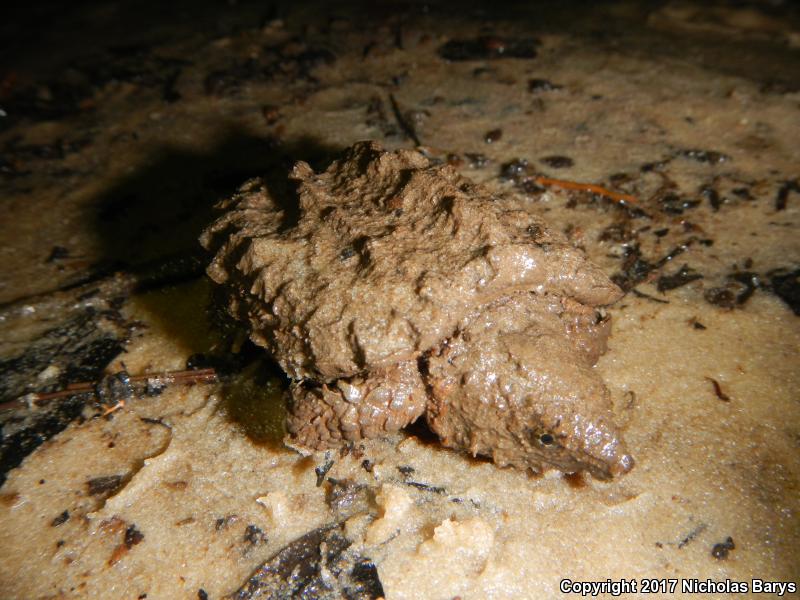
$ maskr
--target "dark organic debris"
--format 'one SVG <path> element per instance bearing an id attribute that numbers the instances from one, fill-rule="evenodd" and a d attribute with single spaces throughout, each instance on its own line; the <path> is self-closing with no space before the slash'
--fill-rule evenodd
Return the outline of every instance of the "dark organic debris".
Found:
<path id="1" fill-rule="evenodd" d="M 375 598 L 380 598 L 384 596 L 384 591 L 378 575 L 376 565 L 369 559 L 364 558 L 355 563 L 350 574 L 351 579 L 355 585 L 348 590 L 351 595 L 354 591 L 358 595 L 352 595 L 346 596 L 365 600 Z"/>
<path id="2" fill-rule="evenodd" d="M 753 201 L 755 199 L 752 194 L 749 188 L 745 187 L 738 187 L 731 190 L 731 193 L 743 200 L 749 201 Z"/>
<path id="3" fill-rule="evenodd" d="M 502 129 L 497 128 L 489 131 L 484 134 L 484 139 L 485 143 L 490 144 L 500 140 L 502 137 Z"/>
<path id="4" fill-rule="evenodd" d="M 69 251 L 66 247 L 55 245 L 57 246 L 53 246 L 45 262 L 48 263 L 52 263 L 67 258 L 71 255 Z"/>
<path id="5" fill-rule="evenodd" d="M 68 510 L 65 510 L 52 520 L 51 525 L 53 527 L 57 527 L 61 525 L 66 522 L 70 518 L 70 514 Z"/>
<path id="6" fill-rule="evenodd" d="M 633 288 L 629 291 L 637 297 L 641 298 L 646 299 L 653 302 L 663 304 L 668 304 L 669 301 L 658 298 L 655 297 L 640 291 L 635 288 Z"/>
<path id="7" fill-rule="evenodd" d="M 525 193 L 534 196 L 544 192 L 545 188 L 535 182 L 532 174 L 530 173 L 528 160 L 524 158 L 518 158 L 505 163 L 501 164 L 500 168 L 499 179 L 502 181 L 511 181 L 520 190 Z"/>
<path id="8" fill-rule="evenodd" d="M 126 529 L 124 539 L 124 543 L 127 548 L 130 549 L 134 546 L 140 543 L 144 540 L 144 534 L 136 528 L 136 526 L 132 524 Z"/>
<path id="9" fill-rule="evenodd" d="M 329 458 L 329 454 L 326 453 L 326 462 L 319 466 L 315 467 L 316 481 L 316 487 L 320 487 L 324 481 L 327 474 L 334 465 L 334 461 Z"/>
<path id="10" fill-rule="evenodd" d="M 160 395 L 168 384 L 190 385 L 200 383 L 213 383 L 217 381 L 217 373 L 212 369 L 193 369 L 195 370 L 175 371 L 158 374 L 150 374 L 131 376 L 124 370 L 109 374 L 96 382 L 72 382 L 64 389 L 52 392 L 30 393 L 23 398 L 40 406 L 53 400 L 92 397 L 101 404 L 123 404 L 127 400 L 137 397 L 154 397 Z M 13 401 L 0 404 L 0 409 L 12 408 L 19 403 Z"/>
<path id="11" fill-rule="evenodd" d="M 407 480 L 404 483 L 409 486 L 431 493 L 442 494 L 446 493 L 446 489 L 444 487 L 436 486 L 420 482 Z"/>
<path id="12" fill-rule="evenodd" d="M 711 555 L 715 558 L 719 560 L 724 560 L 728 558 L 730 551 L 735 549 L 736 547 L 732 537 L 728 536 L 724 542 L 718 543 L 713 546 L 711 551 Z"/>
<path id="13" fill-rule="evenodd" d="M 439 56 L 450 61 L 485 60 L 489 59 L 516 58 L 528 59 L 536 56 L 540 41 L 534 38 L 505 38 L 493 36 L 483 36 L 473 39 L 460 39 L 452 40 L 439 47 L 438 52 Z"/>
<path id="14" fill-rule="evenodd" d="M 219 376 L 228 376 L 241 372 L 254 357 L 250 349 L 254 347 L 247 343 L 239 353 L 226 352 L 213 354 L 211 353 L 197 353 L 190 356 L 186 362 L 186 367 L 187 371 L 200 371 L 204 372 L 211 371 L 215 372 Z"/>
<path id="15" fill-rule="evenodd" d="M 101 313 L 93 306 L 87 306 L 64 323 L 47 331 L 39 337 L 29 342 L 24 352 L 16 356 L 0 360 L 0 400 L 12 400 L 29 391 L 30 382 L 37 380 L 36 376 L 50 365 L 55 364 L 62 367 L 54 384 L 62 386 L 69 382 L 98 378 L 107 364 L 123 350 L 127 327 L 115 334 L 103 324 L 111 320 L 119 320 L 119 312 L 110 309 Z"/>
<path id="16" fill-rule="evenodd" d="M 700 190 L 700 194 L 708 200 L 713 210 L 716 211 L 720 208 L 722 201 L 716 189 L 710 185 L 705 185 Z"/>
<path id="17" fill-rule="evenodd" d="M 470 168 L 477 169 L 482 168 L 489 164 L 490 161 L 489 158 L 482 154 L 478 153 L 465 153 L 464 155 Z"/>
<path id="18" fill-rule="evenodd" d="M 265 543 L 269 540 L 267 536 L 258 526 L 251 524 L 246 527 L 243 538 L 245 542 L 253 546 Z"/>
<path id="19" fill-rule="evenodd" d="M 630 223 L 627 219 L 624 221 L 612 223 L 603 230 L 598 237 L 598 241 L 605 242 L 609 241 L 611 242 L 622 243 L 631 242 L 635 237 L 631 227 Z"/>
<path id="20" fill-rule="evenodd" d="M 525 177 L 518 182 L 517 185 L 518 189 L 528 195 L 535 197 L 545 192 L 546 188 L 535 180 L 535 178 L 529 177 Z"/>
<path id="21" fill-rule="evenodd" d="M 123 487 L 124 483 L 124 476 L 119 474 L 102 476 L 91 479 L 87 481 L 87 487 L 89 495 L 93 496 L 100 495 L 109 496 L 113 494 Z"/>
<path id="22" fill-rule="evenodd" d="M 685 241 L 671 249 L 668 253 L 655 262 L 651 262 L 643 258 L 638 244 L 626 245 L 621 270 L 610 278 L 625 291 L 629 291 L 639 283 L 647 279 L 651 272 L 661 268 L 670 263 L 673 259 L 687 251 L 695 242 L 704 245 L 710 245 L 712 241 L 691 237 Z"/>
<path id="23" fill-rule="evenodd" d="M 781 211 L 786 209 L 789 193 L 794 192 L 800 194 L 800 180 L 794 179 L 796 180 L 789 180 L 782 183 L 776 195 L 775 206 L 776 211 Z"/>
<path id="24" fill-rule="evenodd" d="M 721 386 L 718 381 L 710 377 L 706 377 L 706 381 L 707 379 L 712 384 L 714 392 L 718 399 L 724 402 L 730 402 L 731 398 L 726 394 L 722 390 Z"/>
<path id="25" fill-rule="evenodd" d="M 178 254 L 157 259 L 133 268 L 131 275 L 133 291 L 142 292 L 159 289 L 164 287 L 188 282 L 196 279 L 204 274 L 206 258 L 199 252 L 186 254 Z"/>
<path id="26" fill-rule="evenodd" d="M 337 524 L 318 528 L 292 542 L 259 567 L 231 597 L 234 600 L 251 600 L 258 598 L 288 599 L 293 598 L 346 598 L 354 600 L 373 600 L 383 596 L 384 592 L 374 565 L 369 559 L 356 555 L 348 550 L 350 543 L 344 535 L 342 526 Z"/>
<path id="27" fill-rule="evenodd" d="M 380 130 L 384 137 L 391 137 L 397 135 L 398 129 L 388 118 L 384 101 L 380 95 L 376 94 L 370 98 L 366 108 L 366 118 L 365 123 L 368 127 L 372 127 Z"/>
<path id="28" fill-rule="evenodd" d="M 724 285 L 711 288 L 705 291 L 704 296 L 706 301 L 722 308 L 731 309 L 744 305 L 758 288 L 763 287 L 760 278 L 757 274 L 747 271 L 735 271 L 727 276 L 727 280 Z"/>
<path id="29" fill-rule="evenodd" d="M 536 78 L 528 80 L 528 92 L 535 93 L 544 92 L 562 89 L 563 87 L 562 85 L 554 84 L 550 81 L 546 79 Z"/>
<path id="30" fill-rule="evenodd" d="M 405 477 L 404 484 L 417 489 L 431 493 L 442 494 L 446 494 L 446 488 L 408 479 L 408 476 L 414 473 L 415 471 L 414 467 L 407 465 L 399 465 L 397 468 L 400 473 Z"/>
<path id="31" fill-rule="evenodd" d="M 115 373 L 107 375 L 94 385 L 94 396 L 100 403 L 110 405 L 131 399 L 135 394 L 132 384 L 130 376 L 124 369 Z"/>
<path id="32" fill-rule="evenodd" d="M 413 141 L 416 146 L 422 146 L 421 142 L 417 134 L 413 118 L 409 118 L 409 115 L 403 112 L 394 95 L 389 93 L 389 98 L 392 111 L 401 130 L 407 138 Z"/>
<path id="33" fill-rule="evenodd" d="M 663 292 L 681 287 L 693 281 L 704 278 L 703 275 L 691 268 L 685 263 L 678 271 L 670 275 L 662 275 L 657 282 L 657 288 L 659 292 Z"/>
<path id="34" fill-rule="evenodd" d="M 640 172 L 644 173 L 655 172 L 659 172 L 671 161 L 668 159 L 658 161 L 654 161 L 642 164 L 640 167 Z"/>
<path id="35" fill-rule="evenodd" d="M 698 242 L 704 245 L 708 245 L 705 240 L 700 240 L 696 238 L 690 238 L 683 243 L 675 247 L 655 263 L 655 267 L 660 268 L 667 264 L 679 255 L 684 253 L 693 243 Z"/>
<path id="36" fill-rule="evenodd" d="M 717 164 L 728 161 L 732 157 L 720 152 L 696 149 L 677 150 L 676 156 L 693 160 L 702 163 Z"/>
<path id="37" fill-rule="evenodd" d="M 625 172 L 618 172 L 611 174 L 608 178 L 609 184 L 615 187 L 619 187 L 636 181 L 637 177 L 629 173 Z"/>
<path id="38" fill-rule="evenodd" d="M 688 320 L 688 324 L 690 324 L 694 329 L 699 330 L 705 330 L 708 328 L 707 327 L 698 321 L 696 317 L 693 317 Z"/>
<path id="39" fill-rule="evenodd" d="M 673 192 L 669 192 L 661 196 L 659 200 L 662 211 L 669 214 L 681 214 L 686 210 L 694 208 L 700 205 L 701 201 L 700 200 L 688 198 L 680 195 Z"/>
<path id="40" fill-rule="evenodd" d="M 621 271 L 615 274 L 611 277 L 612 281 L 625 291 L 629 291 L 635 286 L 646 278 L 653 269 L 654 265 L 643 258 L 638 244 L 634 244 L 625 247 L 623 262 L 621 267 Z"/>
<path id="41" fill-rule="evenodd" d="M 791 271 L 785 269 L 773 271 L 768 274 L 770 278 L 770 287 L 771 291 L 783 300 L 793 311 L 796 315 L 800 316 L 800 269 L 796 269 Z"/>
<path id="42" fill-rule="evenodd" d="M 0 429 L 0 486 L 4 483 L 10 470 L 16 467 L 41 444 L 66 428 L 70 422 L 80 417 L 85 403 L 84 399 L 79 396 L 72 396 L 41 415 L 31 416 L 20 428 L 12 429 L 12 424 L 8 422 L 4 423 Z"/>
<path id="43" fill-rule="evenodd" d="M 731 309 L 736 306 L 736 297 L 734 293 L 725 287 L 715 287 L 709 289 L 704 292 L 704 298 L 711 304 L 718 306 L 722 308 Z"/>
<path id="44" fill-rule="evenodd" d="M 559 155 L 552 155 L 550 156 L 544 157 L 538 160 L 543 163 L 553 168 L 559 169 L 572 167 L 574 165 L 574 161 L 570 157 Z"/>
<path id="45" fill-rule="evenodd" d="M 700 523 L 681 540 L 677 545 L 677 549 L 682 549 L 693 541 L 699 535 L 707 528 L 707 524 L 703 523 Z"/>
<path id="46" fill-rule="evenodd" d="M 568 486 L 574 489 L 581 489 L 587 487 L 587 482 L 582 472 L 579 471 L 574 473 L 564 473 L 563 478 L 568 485 Z"/>
<path id="47" fill-rule="evenodd" d="M 528 161 L 523 158 L 517 158 L 501 165 L 500 170 L 500 179 L 506 181 L 511 181 L 518 183 L 527 175 Z"/>
<path id="48" fill-rule="evenodd" d="M 230 525 L 238 520 L 238 515 L 231 514 L 224 517 L 217 518 L 215 522 L 215 531 L 219 531 L 227 529 Z"/>
<path id="49" fill-rule="evenodd" d="M 743 288 L 737 296 L 736 300 L 737 304 L 742 305 L 749 299 L 756 290 L 762 286 L 760 276 L 755 273 L 747 271 L 737 271 L 728 276 L 729 278 L 741 285 Z"/>
<path id="50" fill-rule="evenodd" d="M 701 204 L 701 199 L 691 198 L 676 192 L 677 185 L 662 174 L 665 180 L 659 188 L 653 193 L 648 202 L 650 204 L 658 206 L 660 210 L 668 214 L 683 214 L 684 211 L 695 208 Z"/>
<path id="51" fill-rule="evenodd" d="M 354 514 L 367 512 L 369 507 L 369 488 L 364 484 L 358 483 L 348 479 L 342 480 L 328 478 L 329 485 L 325 496 L 326 502 L 333 512 L 337 514 L 339 518 L 345 518 Z"/>

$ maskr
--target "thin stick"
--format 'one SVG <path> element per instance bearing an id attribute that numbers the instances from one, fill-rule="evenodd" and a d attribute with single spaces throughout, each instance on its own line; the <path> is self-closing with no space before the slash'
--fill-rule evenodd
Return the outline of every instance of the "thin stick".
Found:
<path id="1" fill-rule="evenodd" d="M 414 142 L 415 146 L 420 146 L 422 145 L 412 122 L 407 119 L 403 114 L 401 109 L 394 95 L 390 93 L 389 98 L 393 113 L 398 124 L 406 136 Z"/>
<path id="2" fill-rule="evenodd" d="M 583 183 L 551 178 L 542 176 L 537 176 L 533 178 L 535 183 L 544 186 L 550 186 L 573 190 L 590 192 L 598 194 L 618 202 L 639 208 L 637 199 L 632 195 L 616 192 L 596 184 Z"/>
<path id="3" fill-rule="evenodd" d="M 148 374 L 133 376 L 128 379 L 131 384 L 145 384 L 149 383 L 162 384 L 170 384 L 175 383 L 185 385 L 197 383 L 213 383 L 217 381 L 217 375 L 213 367 L 204 369 L 175 371 L 158 374 Z M 43 393 L 33 393 L 25 397 L 38 404 L 56 399 L 68 397 L 83 393 L 95 393 L 95 388 L 103 382 L 81 382 L 68 384 L 65 389 L 59 391 Z M 19 400 L 0 403 L 0 410 L 13 407 L 21 401 Z"/>

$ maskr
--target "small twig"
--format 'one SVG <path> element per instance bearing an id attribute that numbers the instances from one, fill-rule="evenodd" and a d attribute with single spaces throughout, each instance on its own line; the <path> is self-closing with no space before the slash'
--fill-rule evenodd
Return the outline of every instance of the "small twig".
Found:
<path id="1" fill-rule="evenodd" d="M 658 303 L 669 304 L 669 301 L 661 299 L 655 297 L 640 291 L 635 288 L 631 288 L 631 292 L 636 296 L 640 298 L 646 299 Z"/>
<path id="2" fill-rule="evenodd" d="M 775 211 L 781 211 L 786 209 L 789 193 L 792 191 L 800 193 L 800 180 L 789 180 L 782 183 L 777 193 L 775 203 Z"/>
<path id="3" fill-rule="evenodd" d="M 712 385 L 716 396 L 720 400 L 724 402 L 730 402 L 731 400 L 730 396 L 723 392 L 721 386 L 719 382 L 713 378 L 706 376 L 705 379 L 709 381 Z"/>
<path id="4" fill-rule="evenodd" d="M 681 540 L 677 545 L 677 547 L 679 550 L 683 548 L 693 541 L 695 538 L 707 529 L 707 525 L 704 523 L 700 523 Z"/>
<path id="5" fill-rule="evenodd" d="M 218 378 L 216 372 L 213 368 L 191 370 L 175 371 L 159 374 L 147 374 L 129 377 L 129 382 L 133 384 L 166 385 L 174 383 L 185 385 L 199 383 L 215 383 Z M 53 392 L 27 394 L 24 398 L 37 404 L 85 393 L 96 394 L 96 389 L 103 382 L 81 382 L 68 384 L 65 389 Z M 21 399 L 0 403 L 0 410 L 13 407 L 19 403 Z M 115 410 L 124 406 L 124 401 L 121 406 L 116 406 Z"/>
<path id="6" fill-rule="evenodd" d="M 549 186 L 572 190 L 591 192 L 608 198 L 618 203 L 642 210 L 636 198 L 631 195 L 612 191 L 600 185 L 588 183 L 584 183 L 558 179 L 542 176 L 534 176 L 534 182 L 542 186 Z"/>
<path id="7" fill-rule="evenodd" d="M 396 120 L 404 133 L 414 142 L 415 146 L 420 146 L 422 145 L 414 127 L 412 123 L 403 115 L 394 95 L 390 93 L 389 96 L 390 103 Z"/>
<path id="8" fill-rule="evenodd" d="M 126 400 L 121 400 L 114 405 L 115 406 L 110 407 L 103 412 L 102 416 L 104 417 L 121 409 L 124 408 L 126 404 Z"/>

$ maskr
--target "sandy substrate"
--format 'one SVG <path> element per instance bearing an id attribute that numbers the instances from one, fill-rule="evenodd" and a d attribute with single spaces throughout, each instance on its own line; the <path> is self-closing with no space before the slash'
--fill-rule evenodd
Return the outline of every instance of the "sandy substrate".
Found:
<path id="1" fill-rule="evenodd" d="M 629 293 L 614 306 L 609 352 L 598 362 L 636 468 L 609 483 L 552 471 L 538 478 L 443 449 L 421 428 L 339 451 L 302 456 L 282 445 L 283 402 L 279 380 L 256 352 L 216 384 L 170 385 L 157 395 L 135 397 L 110 415 L 92 399 L 71 400 L 51 429 L 41 424 L 54 407 L 21 404 L 3 411 L 2 465 L 8 477 L 0 489 L 0 598 L 176 598 L 271 597 L 243 586 L 253 571 L 288 546 L 314 573 L 279 575 L 285 598 L 312 580 L 318 597 L 397 598 L 560 598 L 559 582 L 637 579 L 676 579 L 678 596 L 684 580 L 798 582 L 800 530 L 800 322 L 796 316 L 800 259 L 800 106 L 797 14 L 765 6 L 703 8 L 671 1 L 654 10 L 622 2 L 581 10 L 517 7 L 499 15 L 411 5 L 404 13 L 343 7 L 335 14 L 305 6 L 266 15 L 254 6 L 197 10 L 196 28 L 186 26 L 178 9 L 146 35 L 118 24 L 134 9 L 122 4 L 64 17 L 94 27 L 96 44 L 61 60 L 68 67 L 49 73 L 43 56 L 67 34 L 44 36 L 41 48 L 19 55 L 3 76 L 2 189 L 6 218 L 0 220 L 0 378 L 5 399 L 125 370 L 132 375 L 185 369 L 189 357 L 227 355 L 231 342 L 210 320 L 211 284 L 202 278 L 196 237 L 213 216 L 212 204 L 253 174 L 280 181 L 295 158 L 322 167 L 334 152 L 361 139 L 376 139 L 389 148 L 419 146 L 562 230 Z M 439 51 L 445 43 L 485 35 L 501 41 L 539 39 L 535 58 L 487 55 L 485 40 L 471 60 L 446 61 Z M 530 184 L 534 175 L 599 184 L 636 197 L 636 208 L 590 194 Z M 293 541 L 326 526 L 309 544 L 315 552 L 303 556 Z M 64 115 L 53 111 L 62 94 L 75 102 Z"/>

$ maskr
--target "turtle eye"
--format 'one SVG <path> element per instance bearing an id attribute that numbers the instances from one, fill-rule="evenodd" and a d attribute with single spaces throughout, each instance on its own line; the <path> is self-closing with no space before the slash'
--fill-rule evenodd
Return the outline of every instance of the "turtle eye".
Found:
<path id="1" fill-rule="evenodd" d="M 540 442 L 544 445 L 550 445 L 554 443 L 554 438 L 551 434 L 547 433 L 543 433 L 539 438 Z"/>

